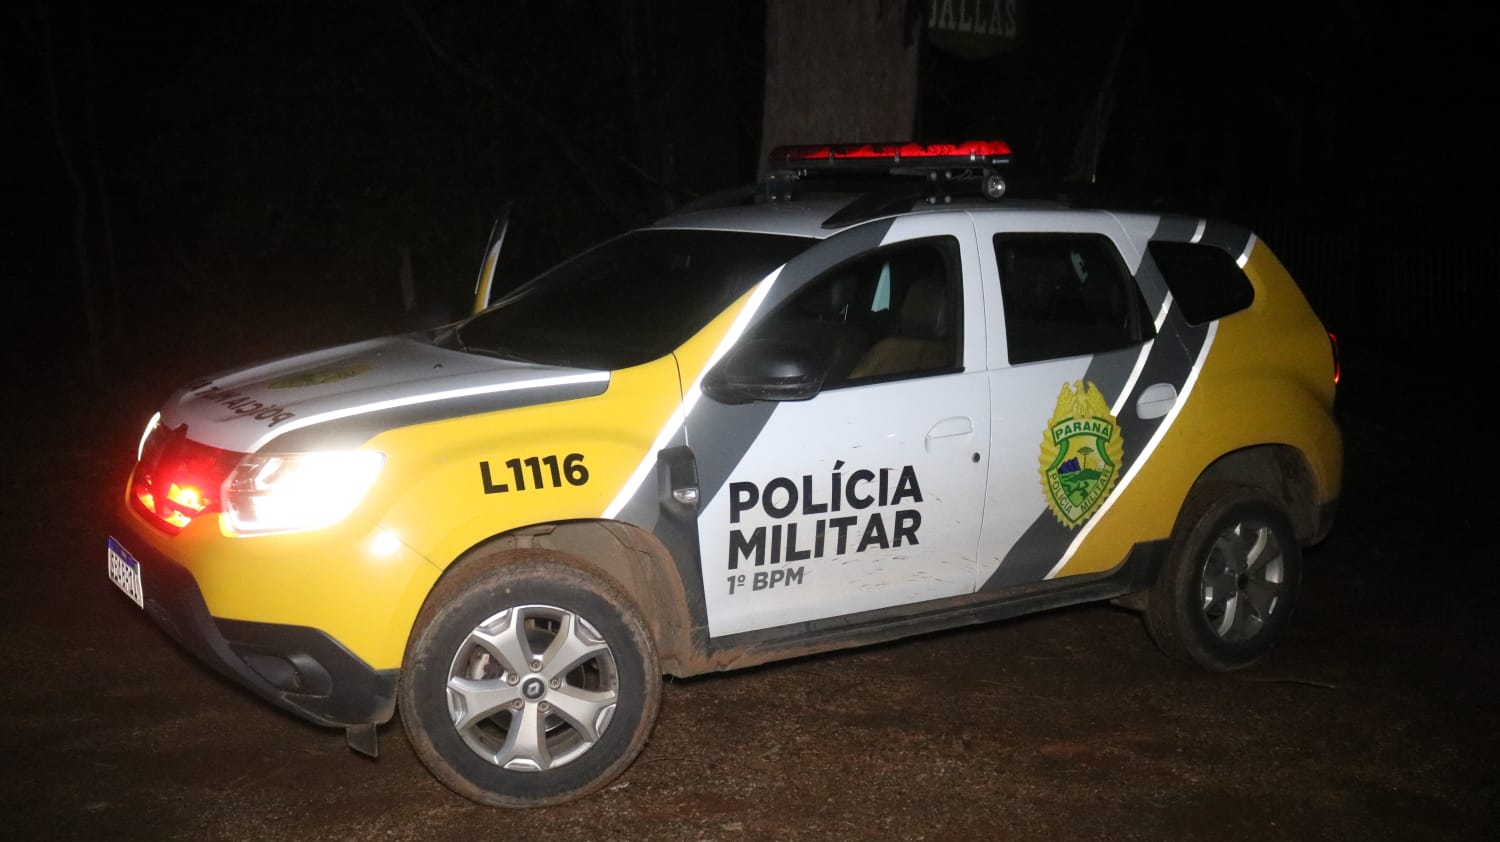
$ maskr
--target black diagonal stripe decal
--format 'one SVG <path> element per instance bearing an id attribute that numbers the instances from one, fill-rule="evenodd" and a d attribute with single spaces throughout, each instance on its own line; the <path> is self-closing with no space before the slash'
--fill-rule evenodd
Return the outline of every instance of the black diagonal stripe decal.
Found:
<path id="1" fill-rule="evenodd" d="M 769 402 L 730 406 L 718 403 L 704 396 L 693 408 L 687 422 L 688 442 L 698 459 L 701 500 L 700 509 L 705 508 L 722 490 L 734 468 L 760 435 L 776 408 L 777 403 Z M 786 265 L 749 326 L 747 332 L 809 281 L 837 265 L 880 246 L 891 226 L 890 222 L 861 226 L 800 254 Z"/>
<path id="2" fill-rule="evenodd" d="M 412 403 L 328 420 L 290 431 L 271 440 L 267 448 L 278 451 L 304 451 L 353 448 L 388 430 L 419 424 L 528 406 L 586 398 L 604 394 L 610 382 L 602 374 L 597 380 L 540 386 L 527 386 L 490 393 L 436 401 Z"/>
<path id="3" fill-rule="evenodd" d="M 690 410 L 684 426 L 671 440 L 674 445 L 687 445 L 696 462 L 700 496 L 697 510 L 702 512 L 723 489 L 735 467 L 764 430 L 777 406 L 773 401 L 730 406 L 702 396 Z M 618 518 L 651 529 L 672 555 L 683 580 L 694 626 L 707 626 L 701 580 L 701 564 L 696 521 L 686 522 L 663 495 L 666 485 L 658 470 L 647 477 L 620 510 Z M 789 260 L 747 326 L 747 332 L 805 284 L 835 266 L 881 245 L 892 225 L 891 220 L 864 225 L 833 237 Z"/>

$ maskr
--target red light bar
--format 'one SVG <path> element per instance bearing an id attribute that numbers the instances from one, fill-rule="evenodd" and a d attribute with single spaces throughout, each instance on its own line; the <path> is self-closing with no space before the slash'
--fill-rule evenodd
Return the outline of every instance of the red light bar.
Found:
<path id="1" fill-rule="evenodd" d="M 1011 152 L 1009 145 L 1003 141 L 968 141 L 959 143 L 940 143 L 926 144 L 910 142 L 834 145 L 829 144 L 784 146 L 774 148 L 770 156 L 771 162 L 790 166 L 829 165 L 839 161 L 858 163 L 899 165 L 905 163 L 920 165 L 1000 164 L 1008 162 Z"/>

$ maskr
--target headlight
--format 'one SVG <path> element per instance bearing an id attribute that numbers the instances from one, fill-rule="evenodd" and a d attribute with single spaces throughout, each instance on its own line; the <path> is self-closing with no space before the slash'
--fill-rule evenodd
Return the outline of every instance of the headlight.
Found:
<path id="1" fill-rule="evenodd" d="M 258 534 L 306 530 L 330 526 L 347 516 L 366 494 L 383 465 L 384 455 L 370 451 L 343 451 L 288 454 L 251 454 L 238 464 L 224 485 L 224 511 L 229 525 L 236 534 Z"/>

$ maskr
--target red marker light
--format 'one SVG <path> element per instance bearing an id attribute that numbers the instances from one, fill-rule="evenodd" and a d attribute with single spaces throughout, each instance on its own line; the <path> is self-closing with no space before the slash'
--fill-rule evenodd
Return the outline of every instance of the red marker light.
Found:
<path id="1" fill-rule="evenodd" d="M 201 512 L 207 506 L 207 501 L 204 495 L 196 488 L 190 486 L 184 487 L 174 483 L 169 487 L 168 498 L 179 507 L 188 510 L 195 515 Z"/>
<path id="2" fill-rule="evenodd" d="M 1333 384 L 1338 385 L 1341 378 L 1341 361 L 1339 345 L 1337 337 L 1333 332 L 1328 332 L 1328 337 L 1330 342 L 1333 364 Z"/>
<path id="3" fill-rule="evenodd" d="M 217 491 L 239 458 L 239 454 L 195 443 L 187 439 L 183 430 L 170 431 L 158 426 L 148 436 L 141 449 L 141 460 L 137 466 L 132 485 L 132 497 L 138 509 L 152 516 L 155 523 L 169 533 L 177 533 L 199 515 L 218 509 Z"/>

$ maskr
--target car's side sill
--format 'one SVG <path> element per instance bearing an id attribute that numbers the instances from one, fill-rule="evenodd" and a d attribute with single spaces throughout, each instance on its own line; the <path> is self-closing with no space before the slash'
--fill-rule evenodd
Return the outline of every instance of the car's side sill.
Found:
<path id="1" fill-rule="evenodd" d="M 682 675 L 739 668 L 782 659 L 883 642 L 961 626 L 992 622 L 1078 604 L 1106 601 L 1146 589 L 1154 582 L 1167 542 L 1138 543 L 1123 562 L 1110 571 L 1022 585 L 927 602 L 781 626 L 774 628 L 712 638 L 702 629 L 696 630 L 698 655 Z"/>

